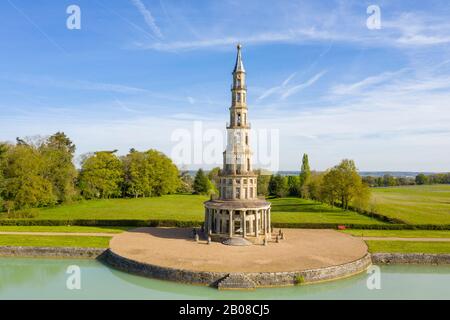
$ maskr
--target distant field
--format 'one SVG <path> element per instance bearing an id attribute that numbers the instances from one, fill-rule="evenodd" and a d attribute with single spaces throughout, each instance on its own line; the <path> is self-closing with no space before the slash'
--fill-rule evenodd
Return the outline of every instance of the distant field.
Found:
<path id="1" fill-rule="evenodd" d="M 341 230 L 340 232 L 350 234 L 354 236 L 375 237 L 388 237 L 411 238 L 450 238 L 450 230 L 372 230 L 350 229 L 345 230 Z"/>
<path id="2" fill-rule="evenodd" d="M 314 201 L 291 197 L 285 198 L 269 199 L 272 203 L 272 222 L 279 223 L 325 223 L 360 224 L 381 224 L 382 222 L 354 212 L 345 210 L 320 203 Z"/>
<path id="3" fill-rule="evenodd" d="M 398 218 L 410 224 L 450 224 L 450 185 L 424 185 L 422 186 L 408 186 L 398 187 L 372 188 L 372 202 L 377 212 L 392 218 Z"/>
<path id="4" fill-rule="evenodd" d="M 439 254 L 450 253 L 450 242 L 430 242 L 408 241 L 382 241 L 384 240 L 376 241 L 371 240 L 366 242 L 368 246 L 369 252 L 374 253 L 382 252 L 385 253 L 426 253 Z"/>
<path id="5" fill-rule="evenodd" d="M 165 219 L 183 221 L 204 221 L 204 211 L 203 204 L 208 198 L 204 196 L 192 195 L 168 195 L 160 197 L 132 199 L 115 199 L 82 201 L 77 203 L 50 208 L 34 209 L 37 214 L 36 219 L 134 219 Z M 376 220 L 351 211 L 347 211 L 312 201 L 298 198 L 282 198 L 278 199 L 271 199 L 272 205 L 272 223 L 311 223 L 376 224 L 382 223 Z"/>

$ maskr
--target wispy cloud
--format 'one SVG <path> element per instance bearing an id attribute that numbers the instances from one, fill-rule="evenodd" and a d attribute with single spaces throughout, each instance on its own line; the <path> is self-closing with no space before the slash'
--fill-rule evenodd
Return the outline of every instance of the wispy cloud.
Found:
<path id="1" fill-rule="evenodd" d="M 94 91 L 101 91 L 125 94 L 136 94 L 150 92 L 145 89 L 127 85 L 107 83 L 78 80 L 72 80 L 56 79 L 48 76 L 20 75 L 4 75 L 0 75 L 0 80 L 11 81 L 33 86 L 43 86 L 73 90 Z"/>
<path id="2" fill-rule="evenodd" d="M 276 93 L 279 93 L 283 91 L 291 80 L 291 79 L 298 73 L 294 72 L 283 81 L 281 85 L 277 86 L 275 86 L 266 90 L 265 92 L 258 97 L 258 100 L 261 100 L 266 98 Z"/>
<path id="3" fill-rule="evenodd" d="M 349 84 L 342 84 L 332 87 L 332 93 L 339 95 L 345 95 L 356 94 L 360 92 L 360 90 L 364 89 L 370 86 L 378 85 L 379 84 L 383 84 L 408 70 L 409 69 L 403 69 L 393 72 L 384 72 L 380 74 L 373 76 L 367 77 L 362 80 Z"/>
<path id="4" fill-rule="evenodd" d="M 292 95 L 297 93 L 302 90 L 311 86 L 319 80 L 327 71 L 325 70 L 316 74 L 304 83 L 296 85 L 290 88 L 284 92 L 281 96 L 282 99 L 285 99 Z"/>
<path id="5" fill-rule="evenodd" d="M 430 47 L 450 42 L 450 25 L 445 17 L 390 10 L 389 15 L 383 10 L 381 30 L 368 30 L 364 21 L 367 17 L 365 11 L 356 11 L 352 8 L 343 6 L 337 10 L 325 12 L 321 6 L 291 6 L 289 13 L 286 13 L 286 4 L 272 4 L 270 14 L 263 8 L 258 8 L 262 16 L 268 17 L 269 21 L 260 24 L 251 19 L 243 19 L 241 28 L 235 29 L 234 19 L 221 19 L 222 15 L 215 17 L 209 22 L 213 25 L 202 24 L 197 21 L 210 21 L 196 16 L 190 18 L 196 29 L 202 30 L 193 37 L 192 33 L 179 28 L 174 28 L 178 33 L 169 33 L 166 37 L 168 41 L 135 42 L 137 48 L 164 51 L 191 50 L 222 47 L 240 42 L 250 45 L 277 43 L 283 43 L 300 44 L 312 42 L 327 42 L 354 43 L 374 47 Z M 271 19 L 270 17 L 277 16 L 283 14 L 283 19 Z M 212 15 L 218 13 L 214 12 L 202 12 L 203 15 Z M 225 4 L 219 5 L 232 10 Z"/>
<path id="6" fill-rule="evenodd" d="M 292 79 L 296 76 L 296 72 L 288 76 L 280 85 L 272 87 L 266 90 L 259 96 L 257 100 L 262 100 L 269 97 L 273 95 L 278 95 L 282 101 L 290 96 L 295 94 L 302 90 L 311 86 L 321 78 L 327 71 L 323 70 L 313 76 L 305 82 L 299 84 L 293 85 L 289 85 Z"/>
<path id="7" fill-rule="evenodd" d="M 154 18 L 150 11 L 150 9 L 149 11 L 141 0 L 131 0 L 132 4 L 137 8 L 144 18 L 144 19 L 146 23 L 150 28 L 154 34 L 154 35 L 160 39 L 163 39 L 164 37 L 160 29 L 156 23 Z"/>

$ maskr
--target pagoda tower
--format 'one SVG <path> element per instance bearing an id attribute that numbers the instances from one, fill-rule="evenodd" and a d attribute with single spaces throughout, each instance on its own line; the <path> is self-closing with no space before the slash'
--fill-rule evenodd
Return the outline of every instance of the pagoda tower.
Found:
<path id="1" fill-rule="evenodd" d="M 257 174 L 253 173 L 252 160 L 252 152 L 250 146 L 250 133 L 251 129 L 248 118 L 246 76 L 241 53 L 241 47 L 240 43 L 237 47 L 236 63 L 232 73 L 233 79 L 231 90 L 231 102 L 229 123 L 227 123 L 227 146 L 223 154 L 223 167 L 219 175 L 219 197 L 205 202 L 205 217 L 204 228 L 206 232 L 214 241 L 222 241 L 227 244 L 235 244 L 239 245 L 255 243 L 261 243 L 264 239 L 269 240 L 271 234 L 270 203 L 263 198 L 257 198 Z"/>

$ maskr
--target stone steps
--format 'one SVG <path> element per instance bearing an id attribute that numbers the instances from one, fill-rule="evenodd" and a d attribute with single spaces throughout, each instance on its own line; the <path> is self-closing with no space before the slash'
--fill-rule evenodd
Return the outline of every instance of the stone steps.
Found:
<path id="1" fill-rule="evenodd" d="M 252 290 L 256 289 L 256 285 L 255 282 L 250 279 L 242 273 L 230 273 L 225 278 L 218 282 L 217 287 L 220 290 Z"/>

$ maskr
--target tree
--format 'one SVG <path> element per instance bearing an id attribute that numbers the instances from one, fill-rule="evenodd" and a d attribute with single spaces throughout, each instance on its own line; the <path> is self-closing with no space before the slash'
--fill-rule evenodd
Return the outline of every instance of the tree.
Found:
<path id="1" fill-rule="evenodd" d="M 77 194 L 75 186 L 75 182 L 77 177 L 77 171 L 73 163 L 73 158 L 76 147 L 68 137 L 62 132 L 58 132 L 44 141 L 39 147 L 39 152 L 42 154 L 44 162 L 44 175 L 46 179 L 52 183 L 53 191 L 58 202 L 71 202 Z"/>
<path id="2" fill-rule="evenodd" d="M 277 197 L 283 197 L 287 195 L 288 191 L 288 189 L 287 178 L 278 174 L 276 175 L 272 175 L 270 180 L 269 183 L 269 194 L 273 195 Z"/>
<path id="3" fill-rule="evenodd" d="M 2 157 L 4 157 L 2 168 L 3 182 L 4 189 L 2 193 L 3 200 L 9 201 L 8 209 L 16 208 L 19 209 L 51 205 L 55 203 L 57 199 L 54 194 L 52 183 L 44 178 L 45 166 L 45 161 L 37 149 L 31 145 L 21 143 L 14 146 L 10 146 Z"/>
<path id="4" fill-rule="evenodd" d="M 257 180 L 257 194 L 263 196 L 268 196 L 269 194 L 269 182 L 271 178 L 271 176 L 270 172 L 265 171 L 261 169 L 257 169 L 253 171 L 258 175 Z"/>
<path id="5" fill-rule="evenodd" d="M 427 184 L 428 182 L 428 178 L 425 174 L 421 173 L 419 174 L 415 177 L 415 180 L 416 184 L 420 185 Z"/>
<path id="6" fill-rule="evenodd" d="M 300 196 L 300 177 L 298 176 L 288 176 L 287 179 L 288 190 L 288 194 L 291 196 Z M 307 187 L 305 184 L 304 188 L 305 190 L 304 192 L 306 195 L 307 191 Z"/>
<path id="7" fill-rule="evenodd" d="M 359 175 L 353 160 L 343 159 L 340 164 L 328 170 L 324 176 L 322 190 L 324 199 L 328 202 L 334 205 L 334 204 L 339 202 L 342 208 L 348 209 L 350 203 L 355 196 L 363 192 L 362 189 L 365 188 Z"/>
<path id="8" fill-rule="evenodd" d="M 182 193 L 192 193 L 194 192 L 193 185 L 193 179 L 189 172 L 190 171 L 182 171 L 180 175 L 180 185 L 177 191 L 177 192 Z"/>
<path id="9" fill-rule="evenodd" d="M 97 152 L 85 158 L 82 163 L 79 181 L 79 187 L 82 194 L 85 198 L 107 198 L 121 196 L 121 185 L 123 181 L 123 176 L 122 163 L 113 152 L 103 151 L 101 152 Z"/>
<path id="10" fill-rule="evenodd" d="M 311 176 L 307 186 L 308 188 L 308 193 L 310 198 L 314 200 L 323 202 L 324 201 L 323 196 L 324 195 L 323 188 L 323 174 L 315 172 L 311 172 Z"/>
<path id="11" fill-rule="evenodd" d="M 150 196 L 162 196 L 160 195 L 175 193 L 180 185 L 179 174 L 178 169 L 172 161 L 172 160 L 162 153 L 156 150 L 152 149 L 147 151 L 146 150 L 146 155 L 149 167 L 149 179 L 152 189 Z"/>
<path id="12" fill-rule="evenodd" d="M 367 211 L 370 203 L 371 193 L 369 185 L 363 182 L 361 184 L 357 184 L 356 191 L 353 199 L 352 202 L 353 207 L 360 211 Z"/>
<path id="13" fill-rule="evenodd" d="M 208 172 L 208 179 L 214 184 L 215 188 L 219 188 L 220 180 L 219 173 L 220 175 L 220 167 L 216 167 L 212 169 Z"/>
<path id="14" fill-rule="evenodd" d="M 169 158 L 159 151 L 151 149 L 145 152 L 141 152 L 131 149 L 128 155 L 122 158 L 124 174 L 124 193 L 128 196 L 138 197 L 159 196 L 176 192 L 180 184 L 178 169 Z"/>
<path id="15" fill-rule="evenodd" d="M 309 163 L 308 156 L 307 154 L 303 154 L 301 170 L 299 178 L 300 191 L 301 195 L 304 199 L 308 197 L 307 191 L 308 191 L 307 187 L 311 174 Z"/>
<path id="16" fill-rule="evenodd" d="M 199 169 L 196 174 L 193 185 L 194 193 L 197 194 L 210 194 L 213 189 L 213 186 L 211 182 L 208 178 L 207 176 L 202 169 Z"/>
<path id="17" fill-rule="evenodd" d="M 5 160 L 8 147 L 9 146 L 5 143 L 0 143 L 0 213 L 2 210 L 3 205 L 4 207 L 3 198 L 3 192 L 5 188 L 5 182 L 3 172 L 5 164 Z"/>
<path id="18" fill-rule="evenodd" d="M 383 177 L 383 185 L 387 187 L 390 186 L 395 186 L 397 185 L 397 181 L 396 181 L 395 177 L 394 177 L 389 174 L 385 174 Z"/>
<path id="19" fill-rule="evenodd" d="M 152 186 L 149 180 L 150 176 L 149 170 L 149 166 L 146 158 L 146 154 L 133 149 L 122 159 L 124 174 L 124 191 L 126 195 L 131 196 L 137 198 L 141 196 L 149 196 L 152 192 Z"/>

